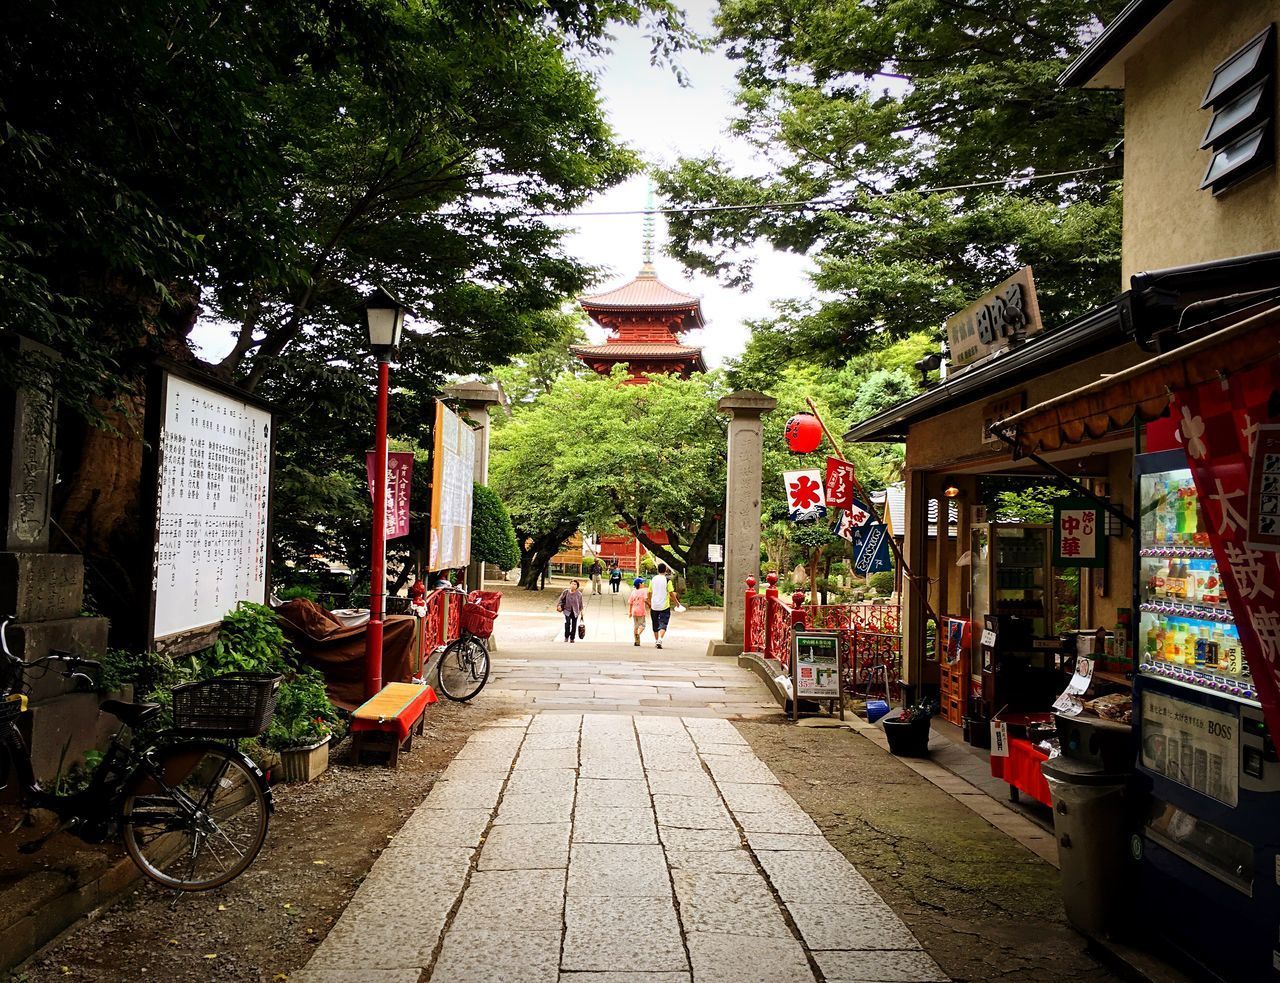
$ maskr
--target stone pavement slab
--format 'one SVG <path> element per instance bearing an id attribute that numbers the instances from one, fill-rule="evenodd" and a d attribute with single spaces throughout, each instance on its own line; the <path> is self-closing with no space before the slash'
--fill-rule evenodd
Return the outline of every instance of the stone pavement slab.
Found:
<path id="1" fill-rule="evenodd" d="M 557 983 L 559 976 L 559 960 L 562 934 L 559 930 L 535 933 L 514 933 L 507 931 L 458 928 L 450 931 L 430 978 L 434 983 L 491 983 L 500 979 L 504 983 Z"/>
<path id="2" fill-rule="evenodd" d="M 478 861 L 479 870 L 510 870 L 565 869 L 568 865 L 569 840 L 571 823 L 549 823 L 495 825 L 487 836 Z"/>
<path id="3" fill-rule="evenodd" d="M 688 970 L 689 964 L 681 934 L 681 926 L 669 897 L 657 898 L 630 898 L 623 904 L 601 899 L 570 897 L 565 909 L 566 929 L 561 967 L 563 971 L 586 970 L 602 971 L 625 965 L 629 971 L 660 972 Z"/>

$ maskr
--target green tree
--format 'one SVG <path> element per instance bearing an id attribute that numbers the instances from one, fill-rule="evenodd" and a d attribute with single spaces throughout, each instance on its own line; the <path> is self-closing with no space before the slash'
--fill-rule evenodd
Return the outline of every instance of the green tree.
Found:
<path id="1" fill-rule="evenodd" d="M 705 559 L 707 545 L 714 541 L 717 518 L 723 511 L 726 466 L 725 423 L 714 405 L 725 389 L 719 374 L 696 375 L 689 379 L 654 375 L 646 385 L 628 385 L 626 371 L 618 368 L 612 377 L 560 377 L 549 392 L 515 415 L 494 437 L 491 482 L 511 511 L 522 553 L 522 585 L 532 588 L 543 565 L 578 528 L 604 533 L 621 523 L 653 553 L 680 571 Z M 668 541 L 662 544 L 653 532 L 664 532 Z"/>
<path id="2" fill-rule="evenodd" d="M 513 524 L 505 506 L 496 493 L 484 485 L 475 484 L 473 491 L 472 534 L 472 561 L 495 564 L 504 571 L 514 569 L 519 565 L 520 557 Z"/>
<path id="3" fill-rule="evenodd" d="M 901 336 L 942 320 L 1024 263 L 1035 267 L 1042 312 L 1052 325 L 1112 297 L 1118 272 L 1120 218 L 1118 172 L 1107 154 L 1121 136 L 1121 104 L 1115 93 L 1060 90 L 1055 79 L 1089 33 L 1118 9 L 1121 0 L 1054 0 L 1048 3 L 992 0 L 724 0 L 717 18 L 719 40 L 739 63 L 738 115 L 730 129 L 767 162 L 767 173 L 741 174 L 716 156 L 682 160 L 659 174 L 659 190 L 673 205 L 754 205 L 774 201 L 831 199 L 831 207 L 706 211 L 671 216 L 672 252 L 688 265 L 740 284 L 751 277 L 741 249 L 759 240 L 813 257 L 820 300 L 785 305 L 756 331 L 771 332 L 774 359 L 800 356 L 837 365 L 887 334 Z M 1029 177 L 1100 167 L 1108 168 L 1032 182 Z"/>
<path id="4" fill-rule="evenodd" d="M 539 347 L 494 370 L 490 380 L 499 384 L 512 405 L 518 407 L 550 392 L 555 382 L 564 375 L 585 375 L 589 370 L 570 350 L 570 346 L 586 343 L 585 316 L 578 311 L 560 314 L 560 328 Z"/>

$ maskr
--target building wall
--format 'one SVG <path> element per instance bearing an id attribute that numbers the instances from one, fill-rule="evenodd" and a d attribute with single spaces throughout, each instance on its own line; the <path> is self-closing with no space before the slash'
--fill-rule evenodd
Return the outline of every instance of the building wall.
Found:
<path id="1" fill-rule="evenodd" d="M 1199 187 L 1210 160 L 1211 151 L 1198 149 L 1211 117 L 1211 111 L 1198 109 L 1217 65 L 1267 25 L 1280 22 L 1280 0 L 1213 0 L 1194 4 L 1189 13 L 1174 18 L 1125 62 L 1124 221 L 1121 289 L 1127 289 L 1132 273 L 1280 249 L 1280 177 L 1275 166 L 1217 198 Z"/>

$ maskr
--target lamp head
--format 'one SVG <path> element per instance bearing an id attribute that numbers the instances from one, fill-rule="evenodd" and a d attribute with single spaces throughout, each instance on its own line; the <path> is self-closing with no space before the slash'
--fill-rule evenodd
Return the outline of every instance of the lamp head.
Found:
<path id="1" fill-rule="evenodd" d="M 381 359 L 389 357 L 400 345 L 407 308 L 382 287 L 377 287 L 365 300 L 364 305 L 371 349 Z"/>

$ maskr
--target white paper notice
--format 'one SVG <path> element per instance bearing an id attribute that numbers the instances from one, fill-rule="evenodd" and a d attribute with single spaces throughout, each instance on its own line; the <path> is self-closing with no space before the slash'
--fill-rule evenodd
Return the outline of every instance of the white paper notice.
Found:
<path id="1" fill-rule="evenodd" d="M 991 757 L 1009 757 L 1009 752 L 1007 722 L 998 720 L 992 720 L 990 724 L 990 735 Z"/>
<path id="2" fill-rule="evenodd" d="M 1075 672 L 1066 689 L 1066 693 L 1073 695 L 1083 695 L 1090 686 L 1094 667 L 1094 660 L 1082 657 L 1077 657 Z"/>
<path id="3" fill-rule="evenodd" d="M 987 647 L 995 647 L 997 638 L 996 632 L 990 629 L 984 629 L 980 639 L 980 645 Z"/>

